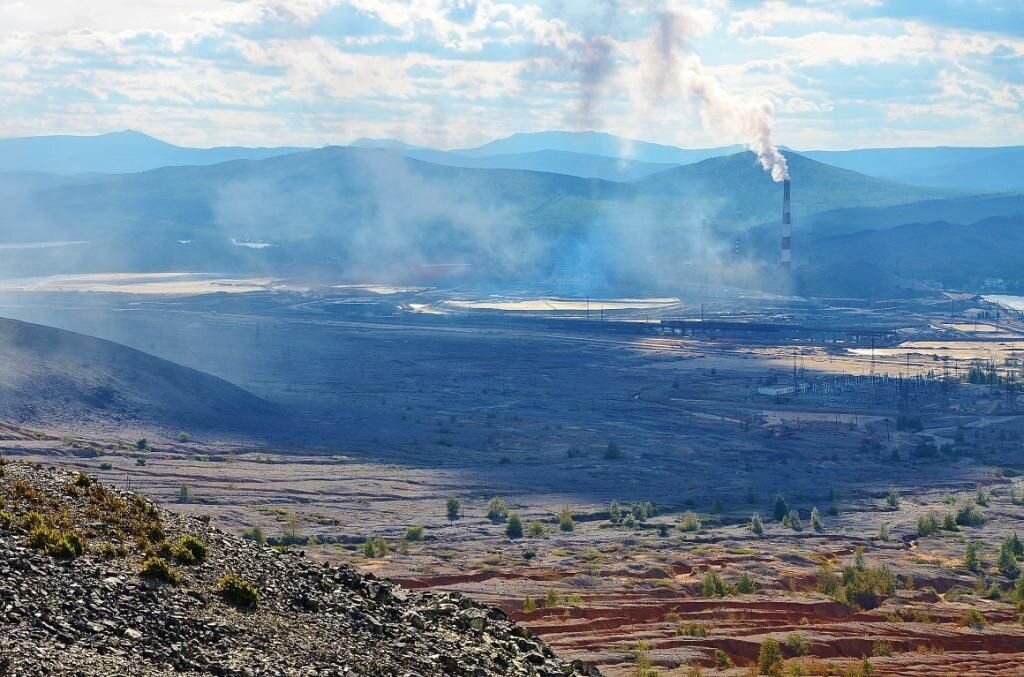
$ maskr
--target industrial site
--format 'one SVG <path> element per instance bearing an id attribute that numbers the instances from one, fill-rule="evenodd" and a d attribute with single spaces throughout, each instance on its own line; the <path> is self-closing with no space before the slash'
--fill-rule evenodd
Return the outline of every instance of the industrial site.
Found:
<path id="1" fill-rule="evenodd" d="M 0 677 L 141 677 L 737 677 L 1024 676 L 1024 84 L 1024 10 L 1007 0 L 941 2 L 436 0 L 170 0 L 158 3 L 0 2 L 0 544 Z"/>

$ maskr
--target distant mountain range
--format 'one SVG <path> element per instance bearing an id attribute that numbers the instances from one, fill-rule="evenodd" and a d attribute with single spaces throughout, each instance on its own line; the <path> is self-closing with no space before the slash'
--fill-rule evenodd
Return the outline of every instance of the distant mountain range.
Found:
<path id="1" fill-rule="evenodd" d="M 986 148 L 952 147 L 868 149 L 841 151 L 808 151 L 801 153 L 818 161 L 859 172 L 900 182 L 968 191 L 1024 191 L 1024 146 Z"/>
<path id="2" fill-rule="evenodd" d="M 624 138 L 601 132 L 548 131 L 516 134 L 470 148 L 442 150 L 413 145 L 394 139 L 357 139 L 351 147 L 389 150 L 411 158 L 442 165 L 471 168 L 540 171 L 623 182 L 639 180 L 672 167 L 687 165 L 743 151 L 742 145 L 692 150 Z M 209 165 L 235 160 L 258 160 L 310 149 L 295 147 L 234 147 L 192 148 L 173 145 L 138 132 L 127 131 L 95 136 L 48 136 L 0 139 L 0 172 L 31 171 L 66 175 L 100 173 L 134 173 L 168 166 Z M 842 151 L 795 151 L 813 160 L 874 177 L 907 184 L 945 188 L 966 192 L 995 192 L 1024 190 L 1024 147 L 971 148 L 967 147 L 865 149 Z"/>
<path id="3" fill-rule="evenodd" d="M 264 148 L 223 147 L 213 148 L 191 148 L 176 146 L 135 131 L 124 131 L 94 136 L 47 136 L 0 139 L 0 172 L 31 171 L 70 175 L 93 173 L 129 173 L 145 171 L 166 166 L 197 165 L 210 165 L 238 159 L 261 159 L 302 150 L 290 147 Z"/>
<path id="4" fill-rule="evenodd" d="M 0 166 L 19 170 L 0 172 L 0 269 L 7 275 L 120 270 L 204 270 L 337 275 L 339 271 L 401 279 L 422 264 L 457 263 L 485 276 L 535 281 L 549 278 L 640 276 L 644 284 L 667 281 L 696 265 L 730 266 L 727 261 L 704 261 L 709 245 L 716 258 L 738 246 L 743 257 L 772 266 L 778 251 L 781 187 L 766 175 L 749 152 L 727 153 L 728 148 L 693 151 L 627 141 L 606 134 L 558 132 L 516 135 L 472 149 L 440 151 L 383 139 L 363 139 L 350 146 L 307 150 L 292 148 L 181 148 L 132 132 L 94 137 L 47 137 L 0 141 Z M 878 174 L 922 176 L 929 171 L 965 171 L 994 182 L 1021 149 L 902 149 L 811 153 L 834 164 L 786 151 L 792 177 L 795 255 L 808 290 L 835 288 L 841 280 L 887 279 L 895 289 L 910 279 L 973 280 L 983 273 L 984 246 L 1002 248 L 990 268 L 1013 278 L 1016 258 L 1005 255 L 1024 206 L 1024 197 L 1012 192 L 982 194 L 958 186 L 914 186 L 835 165 L 859 166 Z M 907 257 L 916 238 L 927 238 L 931 228 L 938 239 L 921 245 L 928 256 L 921 266 L 902 266 L 888 256 Z M 954 255 L 937 264 L 934 242 L 969 257 L 962 267 Z M 987 231 L 958 227 L 981 222 L 1001 241 L 976 235 Z M 55 247 L 11 248 L 12 243 L 58 242 Z M 631 160 L 611 155 L 629 146 Z M 993 162 L 991 175 L 974 166 Z M 141 169 L 157 161 L 168 166 Z"/>

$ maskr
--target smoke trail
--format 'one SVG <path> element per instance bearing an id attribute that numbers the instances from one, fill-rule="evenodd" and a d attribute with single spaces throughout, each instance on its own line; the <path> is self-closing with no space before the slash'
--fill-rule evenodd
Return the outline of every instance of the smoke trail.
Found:
<path id="1" fill-rule="evenodd" d="M 656 101 L 670 94 L 689 94 L 697 97 L 701 103 L 701 117 L 705 126 L 719 128 L 743 137 L 765 171 L 769 171 L 774 181 L 778 182 L 789 178 L 787 162 L 773 141 L 773 105 L 767 100 L 752 102 L 741 100 L 728 91 L 705 68 L 700 58 L 688 45 L 687 38 L 697 33 L 697 27 L 689 17 L 666 10 L 660 16 L 650 40 L 647 74 L 649 95 Z"/>

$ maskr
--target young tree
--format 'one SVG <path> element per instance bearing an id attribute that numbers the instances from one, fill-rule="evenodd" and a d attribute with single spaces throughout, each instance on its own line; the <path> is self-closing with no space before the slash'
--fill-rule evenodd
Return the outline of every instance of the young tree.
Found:
<path id="1" fill-rule="evenodd" d="M 773 516 L 776 521 L 781 521 L 790 511 L 789 506 L 782 494 L 780 493 L 776 495 L 773 508 Z"/>
<path id="2" fill-rule="evenodd" d="M 621 508 L 617 500 L 613 500 L 609 508 L 609 517 L 610 521 L 614 523 L 618 523 L 622 518 L 622 513 Z"/>
<path id="3" fill-rule="evenodd" d="M 447 519 L 451 522 L 459 519 L 461 507 L 460 501 L 456 498 L 452 497 L 447 499 L 446 506 Z"/>
<path id="4" fill-rule="evenodd" d="M 508 505 L 502 498 L 494 497 L 489 501 L 486 515 L 488 519 L 497 522 L 504 521 L 508 515 Z"/>
<path id="5" fill-rule="evenodd" d="M 964 565 L 968 570 L 977 572 L 980 568 L 980 563 L 978 555 L 978 546 L 972 541 L 967 544 L 964 557 Z"/>
<path id="6" fill-rule="evenodd" d="M 1001 573 L 1009 578 L 1016 578 L 1020 573 L 1020 569 L 1015 557 L 1012 540 L 1008 539 L 1001 547 L 997 563 L 997 567 Z"/>
<path id="7" fill-rule="evenodd" d="M 759 536 L 763 534 L 764 527 L 763 522 L 759 514 L 760 513 L 754 513 L 751 518 L 750 527 L 752 532 Z"/>
<path id="8" fill-rule="evenodd" d="M 506 529 L 506 535 L 512 539 L 517 539 L 523 537 L 523 524 L 522 520 L 518 514 L 513 512 L 508 515 Z"/>
<path id="9" fill-rule="evenodd" d="M 781 674 L 783 659 L 781 650 L 778 642 L 773 637 L 768 637 L 762 642 L 759 653 L 758 662 L 758 669 L 760 674 L 765 675 L 772 675 Z"/>
<path id="10" fill-rule="evenodd" d="M 568 532 L 574 530 L 574 523 L 573 514 L 567 505 L 559 512 L 559 528 L 563 531 Z"/>
<path id="11" fill-rule="evenodd" d="M 817 508 L 813 506 L 810 515 L 811 522 L 813 530 L 817 532 L 820 532 L 824 530 L 824 526 L 821 518 Z"/>
<path id="12" fill-rule="evenodd" d="M 191 503 L 191 493 L 188 485 L 182 484 L 179 489 L 178 502 L 184 504 Z"/>

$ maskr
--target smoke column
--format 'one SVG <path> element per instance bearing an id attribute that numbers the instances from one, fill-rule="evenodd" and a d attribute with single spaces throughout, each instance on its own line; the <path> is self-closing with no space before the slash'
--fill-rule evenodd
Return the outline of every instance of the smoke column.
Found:
<path id="1" fill-rule="evenodd" d="M 786 160 L 775 144 L 773 138 L 773 107 L 770 101 L 751 102 L 740 100 L 724 88 L 719 81 L 707 72 L 699 56 L 688 47 L 687 38 L 697 33 L 698 29 L 689 17 L 665 10 L 661 15 L 651 39 L 649 79 L 649 88 L 654 99 L 661 99 L 666 93 L 687 94 L 697 97 L 701 104 L 701 117 L 705 126 L 720 128 L 743 137 L 763 168 L 768 171 L 776 182 L 787 180 L 789 176 Z"/>

